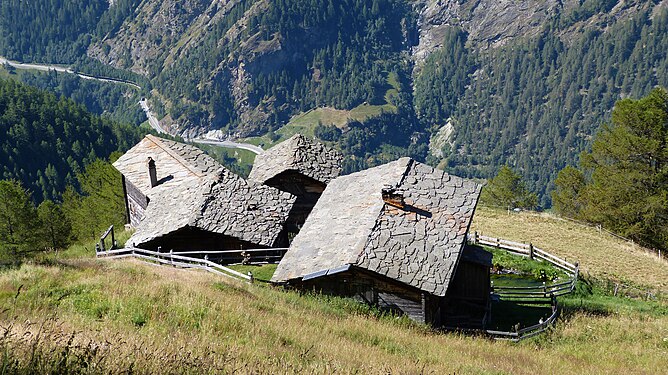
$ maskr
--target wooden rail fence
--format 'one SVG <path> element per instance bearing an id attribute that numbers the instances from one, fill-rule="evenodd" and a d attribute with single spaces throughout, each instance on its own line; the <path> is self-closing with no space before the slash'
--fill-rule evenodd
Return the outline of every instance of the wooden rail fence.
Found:
<path id="1" fill-rule="evenodd" d="M 544 283 L 538 286 L 516 287 L 508 286 L 491 286 L 492 292 L 504 299 L 510 299 L 522 302 L 537 302 L 544 303 L 544 299 L 565 295 L 571 293 L 575 288 L 579 274 L 579 267 L 578 263 L 571 263 L 546 251 L 533 246 L 531 243 L 527 244 L 503 239 L 480 235 L 476 232 L 469 234 L 469 242 L 473 244 L 478 244 L 496 247 L 517 255 L 524 256 L 541 261 L 545 261 L 562 270 L 570 277 L 566 280 L 553 284 L 548 284 Z"/>
<path id="2" fill-rule="evenodd" d="M 170 265 L 175 267 L 201 269 L 230 278 L 250 283 L 254 281 L 252 273 L 245 274 L 211 261 L 205 255 L 204 259 L 182 256 L 172 252 L 168 253 L 157 252 L 138 248 L 122 248 L 124 249 L 100 250 L 95 253 L 98 258 L 112 258 L 116 259 L 120 258 L 133 257 L 144 261 L 166 265 Z"/>
<path id="3" fill-rule="evenodd" d="M 538 286 L 515 287 L 511 286 L 495 286 L 492 281 L 491 288 L 491 293 L 498 295 L 500 299 L 523 303 L 546 303 L 547 298 L 551 301 L 552 313 L 548 318 L 534 325 L 508 332 L 490 330 L 486 330 L 486 333 L 498 339 L 517 341 L 534 336 L 548 329 L 556 320 L 558 316 L 558 307 L 556 297 L 572 293 L 576 285 L 579 275 L 579 266 L 577 262 L 571 263 L 546 251 L 529 244 L 517 242 L 499 238 L 484 236 L 475 232 L 468 235 L 469 243 L 490 246 L 505 250 L 511 253 L 529 258 L 547 262 L 562 270 L 568 275 L 568 279 L 554 284 L 548 284 L 544 282 Z"/>

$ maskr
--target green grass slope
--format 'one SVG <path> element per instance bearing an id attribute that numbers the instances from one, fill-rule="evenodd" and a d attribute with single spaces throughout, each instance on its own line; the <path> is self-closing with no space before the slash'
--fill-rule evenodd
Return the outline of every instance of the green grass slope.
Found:
<path id="1" fill-rule="evenodd" d="M 555 329 L 535 338 L 516 344 L 454 333 L 438 333 L 406 319 L 386 315 L 346 299 L 288 292 L 262 283 L 246 285 L 204 272 L 155 266 L 134 260 L 97 260 L 92 257 L 92 247 L 88 244 L 57 255 L 52 254 L 19 267 L 0 271 L 0 366 L 10 372 L 47 372 L 232 373 L 441 373 L 524 374 L 549 373 L 575 374 L 590 373 L 658 373 L 665 371 L 665 359 L 668 354 L 668 301 L 659 299 L 648 301 L 611 296 L 595 284 L 583 284 L 576 295 L 563 301 L 564 310 Z M 577 258 L 594 274 L 603 276 L 608 268 L 598 269 L 598 263 L 583 255 L 590 253 L 582 249 Z M 536 230 L 547 236 L 547 227 L 563 238 L 564 234 L 552 220 L 541 220 Z M 481 209 L 475 226 L 486 225 L 499 214 Z M 505 223 L 509 228 L 518 220 L 524 216 L 510 216 Z M 589 247 L 590 242 L 571 242 L 572 247 Z"/>

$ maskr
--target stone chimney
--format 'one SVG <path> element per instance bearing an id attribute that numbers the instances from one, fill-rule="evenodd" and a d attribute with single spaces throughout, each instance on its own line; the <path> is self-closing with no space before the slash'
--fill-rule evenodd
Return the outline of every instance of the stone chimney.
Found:
<path id="1" fill-rule="evenodd" d="M 157 174 L 155 161 L 150 157 L 148 157 L 147 163 L 148 167 L 148 171 L 150 183 L 151 188 L 157 186 L 158 184 Z"/>
<path id="2" fill-rule="evenodd" d="M 385 185 L 381 191 L 384 202 L 392 206 L 403 209 L 406 205 L 404 199 L 404 190 L 400 189 L 387 185 Z"/>

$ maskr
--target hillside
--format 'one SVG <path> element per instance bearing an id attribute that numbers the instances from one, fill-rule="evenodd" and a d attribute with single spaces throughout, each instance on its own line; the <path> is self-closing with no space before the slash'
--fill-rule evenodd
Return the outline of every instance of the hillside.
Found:
<path id="1" fill-rule="evenodd" d="M 11 79 L 7 80 L 0 78 L 0 179 L 15 179 L 32 192 L 36 202 L 40 202 L 44 199 L 58 199 L 67 185 L 76 186 L 76 176 L 83 171 L 85 166 L 98 158 L 107 158 L 113 151 L 123 151 L 128 149 L 140 138 L 140 130 L 135 127 L 119 124 L 92 114 L 82 106 L 68 99 L 57 97 L 51 93 L 28 86 Z"/>
<path id="2" fill-rule="evenodd" d="M 661 261 L 655 253 L 649 253 L 639 246 L 612 236 L 593 227 L 562 219 L 546 213 L 521 212 L 508 214 L 506 210 L 500 210 L 483 207 L 478 207 L 471 230 L 489 236 L 504 238 L 533 244 L 538 247 L 573 262 L 578 261 L 582 272 L 593 277 L 624 282 L 651 290 L 668 293 L 668 261 L 665 255 Z"/>
<path id="3" fill-rule="evenodd" d="M 43 372 L 86 370 L 95 372 L 116 371 L 208 373 L 212 372 L 271 373 L 503 373 L 524 374 L 547 373 L 659 373 L 665 369 L 668 327 L 668 306 L 665 301 L 642 301 L 602 294 L 576 296 L 562 301 L 565 309 L 554 330 L 536 338 L 516 344 L 453 333 L 443 334 L 432 332 L 405 319 L 381 315 L 363 306 L 344 299 L 299 294 L 257 284 L 245 285 L 202 272 L 152 266 L 136 261 L 90 259 L 91 247 L 78 246 L 58 255 L 51 254 L 30 264 L 0 271 L 0 324 L 5 332 L 0 348 L 11 355 L 0 360 L 5 368 L 29 368 Z M 570 243 L 574 253 L 593 275 L 603 276 L 609 267 L 619 267 L 622 277 L 630 277 L 639 273 L 620 266 L 630 259 L 612 256 L 605 265 L 586 257 L 591 241 L 577 239 L 591 236 L 588 230 L 573 225 Z M 535 232 L 542 231 L 547 249 L 547 233 L 561 233 L 563 224 L 548 218 L 511 215 L 503 220 L 510 227 L 530 226 Z M 482 209 L 475 224 L 492 227 L 502 214 Z M 666 262 L 652 266 L 658 275 L 641 283 L 666 283 Z M 603 233 L 600 238 L 612 254 L 621 254 L 626 248 Z"/>
<path id="4" fill-rule="evenodd" d="M 342 134 L 326 138 L 346 153 L 346 171 L 358 170 L 405 154 L 430 162 L 462 176 L 488 178 L 505 162 L 521 172 L 546 208 L 557 172 L 567 164 L 574 164 L 619 98 L 645 96 L 654 85 L 667 86 L 668 1 L 648 0 L 612 1 L 608 0 L 496 2 L 492 1 L 324 0 L 281 0 L 177 1 L 97 0 L 85 6 L 39 0 L 23 12 L 19 1 L 10 0 L 0 5 L 0 54 L 10 58 L 74 64 L 78 67 L 146 80 L 151 89 L 148 96 L 170 132 L 189 136 L 217 129 L 237 137 L 260 136 L 297 120 L 305 129 L 334 122 L 319 113 L 346 114 Z M 315 114 L 298 118 L 299 113 Z"/>

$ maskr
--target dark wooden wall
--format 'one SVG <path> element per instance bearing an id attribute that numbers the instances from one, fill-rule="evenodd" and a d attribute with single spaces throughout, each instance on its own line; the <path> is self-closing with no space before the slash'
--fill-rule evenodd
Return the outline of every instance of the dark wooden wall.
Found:
<path id="1" fill-rule="evenodd" d="M 297 288 L 332 295 L 350 297 L 362 302 L 377 306 L 383 310 L 406 315 L 416 321 L 429 324 L 435 327 L 484 328 L 484 319 L 488 316 L 490 280 L 489 266 L 474 262 L 461 260 L 445 297 L 435 296 L 379 274 L 353 267 L 347 271 L 335 274 L 291 283 Z"/>
<path id="2" fill-rule="evenodd" d="M 202 230 L 197 228 L 186 227 L 172 233 L 153 240 L 141 245 L 142 248 L 157 251 L 159 246 L 163 252 L 169 252 L 170 250 L 179 251 L 212 251 L 267 248 L 266 247 L 241 240 L 237 238 Z"/>
<path id="3" fill-rule="evenodd" d="M 362 302 L 377 306 L 382 310 L 399 314 L 404 314 L 416 321 L 425 323 L 425 314 L 423 309 L 424 293 L 418 289 L 377 274 L 360 269 L 352 268 L 350 270 L 336 274 L 317 278 L 293 284 L 296 288 L 332 295 L 350 297 Z"/>
<path id="4" fill-rule="evenodd" d="M 149 199 L 137 188 L 124 177 L 122 177 L 125 196 L 126 210 L 129 224 L 134 227 L 137 227 L 142 220 L 143 220 Z"/>

